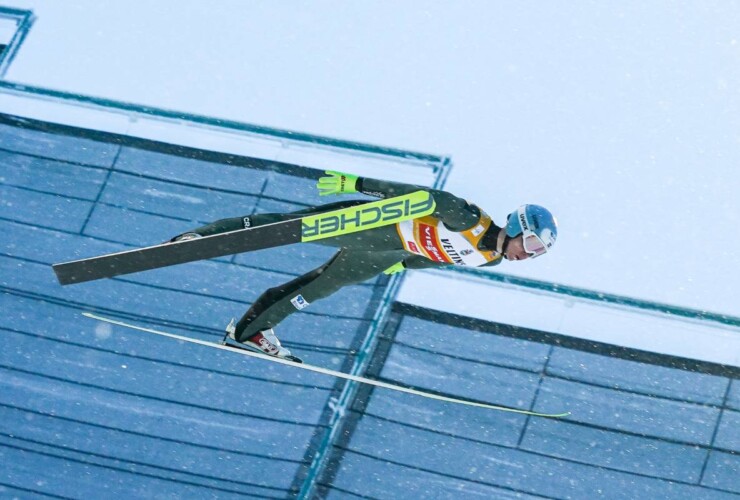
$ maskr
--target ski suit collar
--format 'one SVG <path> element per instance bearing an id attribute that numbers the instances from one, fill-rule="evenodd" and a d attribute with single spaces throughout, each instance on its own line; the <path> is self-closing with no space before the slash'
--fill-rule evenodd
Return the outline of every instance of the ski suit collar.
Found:
<path id="1" fill-rule="evenodd" d="M 502 256 L 506 248 L 507 244 L 510 239 L 507 235 L 505 229 L 497 226 L 492 222 L 490 227 L 488 228 L 487 233 L 480 241 L 479 248 L 495 252 Z"/>
<path id="2" fill-rule="evenodd" d="M 499 228 L 499 232 L 497 237 L 496 248 L 496 252 L 502 256 L 505 250 L 506 241 L 508 237 L 505 230 L 503 228 Z"/>

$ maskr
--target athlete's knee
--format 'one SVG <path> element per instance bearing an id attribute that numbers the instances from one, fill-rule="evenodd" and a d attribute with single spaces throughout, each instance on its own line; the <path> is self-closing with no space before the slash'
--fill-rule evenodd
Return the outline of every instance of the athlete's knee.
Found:
<path id="1" fill-rule="evenodd" d="M 242 229 L 242 222 L 241 217 L 230 218 L 220 219 L 194 230 L 197 233 L 204 236 L 208 236 L 232 231 Z"/>
<path id="2" fill-rule="evenodd" d="M 276 302 L 283 298 L 286 294 L 286 290 L 282 287 L 278 286 L 278 287 L 269 288 L 261 295 L 257 302 L 265 304 L 271 304 Z"/>

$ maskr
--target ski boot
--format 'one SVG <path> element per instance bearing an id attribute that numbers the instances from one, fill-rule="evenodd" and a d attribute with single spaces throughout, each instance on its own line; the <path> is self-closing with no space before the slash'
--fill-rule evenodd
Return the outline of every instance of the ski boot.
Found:
<path id="1" fill-rule="evenodd" d="M 303 363 L 301 359 L 291 354 L 289 350 L 282 345 L 271 328 L 258 332 L 242 342 L 238 342 L 235 337 L 235 329 L 236 325 L 235 320 L 233 317 L 226 329 L 226 333 L 222 341 L 222 344 L 245 349 L 256 352 L 298 363 Z M 235 345 L 227 343 L 228 338 L 239 345 Z"/>

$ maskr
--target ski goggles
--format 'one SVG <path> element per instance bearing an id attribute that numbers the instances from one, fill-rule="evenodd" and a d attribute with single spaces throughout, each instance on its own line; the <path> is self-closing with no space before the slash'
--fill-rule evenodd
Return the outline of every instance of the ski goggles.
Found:
<path id="1" fill-rule="evenodd" d="M 540 256 L 547 252 L 547 247 L 538 235 L 533 232 L 529 231 L 523 233 L 523 245 L 526 252 L 529 253 L 530 257 L 533 258 Z"/>
<path id="2" fill-rule="evenodd" d="M 533 258 L 540 256 L 547 252 L 547 247 L 543 240 L 533 231 L 529 227 L 529 221 L 526 216 L 524 209 L 520 207 L 517 214 L 522 228 L 523 246 L 526 252 Z"/>

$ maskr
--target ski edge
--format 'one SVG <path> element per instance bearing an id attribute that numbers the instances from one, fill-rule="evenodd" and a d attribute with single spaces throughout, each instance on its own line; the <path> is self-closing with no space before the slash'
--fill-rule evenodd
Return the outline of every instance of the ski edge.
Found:
<path id="1" fill-rule="evenodd" d="M 445 402 L 493 410 L 520 414 L 529 416 L 549 418 L 563 418 L 569 416 L 571 412 L 555 413 L 543 413 L 526 410 L 495 405 L 439 395 L 402 386 L 337 371 L 309 364 L 290 361 L 263 354 L 209 341 L 202 340 L 135 325 L 87 312 L 81 312 L 83 316 L 95 320 L 135 330 L 141 331 L 190 343 L 223 350 L 251 357 L 310 371 L 365 384 Z"/>

